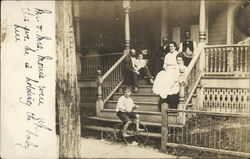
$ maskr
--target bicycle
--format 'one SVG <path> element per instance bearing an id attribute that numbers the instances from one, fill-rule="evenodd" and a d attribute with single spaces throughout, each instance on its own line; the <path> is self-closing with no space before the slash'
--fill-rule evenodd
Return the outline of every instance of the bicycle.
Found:
<path id="1" fill-rule="evenodd" d="M 119 141 L 123 140 L 128 144 L 141 144 L 143 145 L 147 143 L 148 139 L 148 130 L 146 126 L 139 121 L 139 128 L 144 129 L 144 131 L 137 131 L 136 126 L 136 122 L 135 120 L 131 120 L 133 121 L 128 125 L 127 130 L 127 132 L 126 133 L 130 136 L 125 137 L 121 134 L 123 134 L 123 123 L 121 122 L 115 124 L 112 131 L 104 131 L 106 130 L 101 131 L 101 138 L 103 139 L 110 140 L 115 141 L 113 140 Z"/>

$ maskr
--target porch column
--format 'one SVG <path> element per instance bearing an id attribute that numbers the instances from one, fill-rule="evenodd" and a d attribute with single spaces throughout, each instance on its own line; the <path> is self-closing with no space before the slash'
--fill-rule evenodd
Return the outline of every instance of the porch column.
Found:
<path id="1" fill-rule="evenodd" d="M 199 25 L 199 42 L 204 43 L 205 43 L 206 37 L 206 29 L 205 25 L 206 27 L 205 23 L 206 19 L 205 10 L 205 0 L 200 0 L 200 10 Z"/>
<path id="2" fill-rule="evenodd" d="M 129 19 L 129 15 L 130 3 L 132 3 L 128 0 L 127 1 L 123 1 L 123 7 L 125 10 L 125 50 L 129 50 L 130 48 L 130 28 Z"/>
<path id="3" fill-rule="evenodd" d="M 73 1 L 74 11 L 74 15 L 75 27 L 75 31 L 76 47 L 76 60 L 77 74 L 78 78 L 81 74 L 81 59 L 80 61 L 81 53 L 81 41 L 80 24 L 80 12 L 79 5 L 80 7 L 79 1 Z"/>
<path id="4" fill-rule="evenodd" d="M 234 8 L 235 4 L 229 3 L 228 2 L 227 11 L 227 44 L 232 44 L 233 42 L 233 28 L 234 20 L 233 16 Z"/>
<path id="5" fill-rule="evenodd" d="M 167 2 L 165 1 L 161 1 L 161 40 L 163 37 L 167 37 L 168 39 L 168 22 L 167 7 L 166 9 L 167 5 Z"/>

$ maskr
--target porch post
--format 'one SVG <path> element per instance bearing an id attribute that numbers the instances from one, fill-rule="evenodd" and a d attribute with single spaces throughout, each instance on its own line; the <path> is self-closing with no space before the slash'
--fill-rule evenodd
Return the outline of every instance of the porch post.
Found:
<path id="1" fill-rule="evenodd" d="M 233 15 L 234 9 L 234 5 L 230 3 L 228 3 L 227 10 L 227 44 L 232 44 L 233 42 L 233 26 L 234 22 L 233 22 L 234 20 Z"/>
<path id="2" fill-rule="evenodd" d="M 205 71 L 205 63 L 206 59 L 204 58 L 206 58 L 204 48 L 206 41 L 206 13 L 205 4 L 205 0 L 200 0 L 200 8 L 199 25 L 199 45 L 198 43 L 199 49 L 203 49 L 200 56 L 200 71 L 203 72 Z"/>
<path id="3" fill-rule="evenodd" d="M 163 37 L 167 37 L 168 39 L 168 21 L 167 10 L 166 6 L 167 8 L 167 2 L 165 1 L 161 1 L 161 40 Z"/>
<path id="4" fill-rule="evenodd" d="M 81 54 L 81 44 L 80 23 L 80 12 L 79 5 L 80 7 L 79 1 L 73 1 L 74 10 L 74 14 L 75 28 L 76 45 L 76 60 L 77 74 L 78 78 L 81 74 L 81 58 L 80 60 Z"/>
<path id="5" fill-rule="evenodd" d="M 130 48 L 130 31 L 129 16 L 130 3 L 132 3 L 128 0 L 125 0 L 124 2 L 123 0 L 123 7 L 125 10 L 125 50 L 129 50 Z"/>
<path id="6" fill-rule="evenodd" d="M 200 10 L 199 25 L 199 42 L 204 43 L 205 43 L 206 37 L 206 30 L 205 25 L 206 27 L 205 23 L 206 19 L 205 10 L 205 0 L 200 0 Z"/>

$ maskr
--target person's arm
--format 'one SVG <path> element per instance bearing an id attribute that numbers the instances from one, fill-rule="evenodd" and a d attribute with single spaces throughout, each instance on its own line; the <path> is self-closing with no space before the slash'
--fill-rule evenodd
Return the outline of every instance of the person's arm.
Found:
<path id="1" fill-rule="evenodd" d="M 166 70 L 167 64 L 167 56 L 166 54 L 164 58 L 163 69 Z"/>

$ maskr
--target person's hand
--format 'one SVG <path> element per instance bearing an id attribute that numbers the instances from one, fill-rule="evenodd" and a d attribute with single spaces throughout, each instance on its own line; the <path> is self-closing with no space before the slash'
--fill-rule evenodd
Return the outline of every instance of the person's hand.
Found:
<path id="1" fill-rule="evenodd" d="M 134 105 L 133 109 L 138 109 L 138 106 L 136 105 Z"/>
<path id="2" fill-rule="evenodd" d="M 139 75 L 140 75 L 139 71 L 135 71 L 136 74 Z"/>

